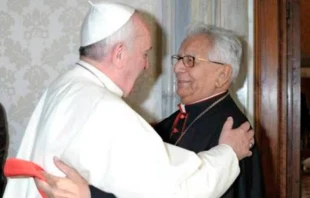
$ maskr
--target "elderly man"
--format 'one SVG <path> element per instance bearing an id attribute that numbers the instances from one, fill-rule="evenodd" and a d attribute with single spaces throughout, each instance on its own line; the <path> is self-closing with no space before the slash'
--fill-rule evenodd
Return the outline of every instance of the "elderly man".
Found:
<path id="1" fill-rule="evenodd" d="M 148 54 L 151 48 L 150 30 L 140 16 L 133 8 L 120 4 L 110 3 L 93 4 L 86 16 L 81 32 L 81 59 L 72 70 L 66 73 L 55 81 L 45 92 L 39 102 L 32 116 L 19 149 L 17 157 L 35 162 L 43 167 L 46 171 L 63 177 L 62 173 L 54 164 L 52 159 L 55 155 L 74 168 L 85 178 L 87 182 L 104 191 L 113 193 L 117 197 L 133 198 L 144 197 L 152 198 L 193 197 L 218 197 L 222 195 L 235 179 L 239 173 L 238 160 L 251 155 L 250 144 L 253 139 L 253 131 L 248 132 L 249 125 L 246 123 L 236 130 L 231 130 L 232 118 L 225 123 L 218 146 L 198 154 L 191 152 L 169 144 L 164 144 L 152 127 L 135 112 L 122 100 L 122 96 L 126 97 L 131 91 L 136 80 L 142 71 L 148 67 Z M 32 179 L 9 179 L 4 198 L 27 197 L 32 198 L 40 196 Z M 70 197 L 74 195 L 62 190 L 55 196 L 64 197 Z M 83 198 L 90 196 L 87 192 L 78 195 Z"/>
<path id="2" fill-rule="evenodd" d="M 245 116 L 239 109 L 230 95 L 228 91 L 231 85 L 236 79 L 238 75 L 241 61 L 242 51 L 242 46 L 236 34 L 231 31 L 222 28 L 200 24 L 194 24 L 189 28 L 187 37 L 182 43 L 177 55 L 172 55 L 172 62 L 177 80 L 177 93 L 181 100 L 179 110 L 155 126 L 155 130 L 157 131 L 164 141 L 198 153 L 198 152 L 209 149 L 217 145 L 220 135 L 222 126 L 228 116 L 234 117 L 234 128 L 248 120 Z M 243 159 L 240 163 L 241 172 L 237 179 L 222 197 L 229 198 L 260 198 L 264 197 L 264 193 L 262 181 L 262 173 L 258 151 L 256 146 L 252 147 L 253 157 Z"/>

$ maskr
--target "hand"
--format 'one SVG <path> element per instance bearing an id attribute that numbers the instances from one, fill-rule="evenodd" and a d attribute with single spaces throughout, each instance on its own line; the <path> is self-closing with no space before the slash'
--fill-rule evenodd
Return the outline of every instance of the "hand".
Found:
<path id="1" fill-rule="evenodd" d="M 35 178 L 35 182 L 38 189 L 42 191 L 46 194 L 48 198 L 90 198 L 90 192 L 87 181 L 82 178 L 76 170 L 69 166 L 64 163 L 58 159 L 54 157 L 54 161 L 55 165 L 67 176 L 65 178 L 52 175 L 45 172 L 43 174 L 46 180 L 46 182 Z"/>
<path id="2" fill-rule="evenodd" d="M 250 124 L 247 122 L 243 123 L 242 125 L 235 129 L 232 129 L 233 124 L 233 120 L 232 117 L 229 117 L 223 126 L 219 141 L 219 144 L 225 144 L 229 145 L 233 149 L 237 156 L 239 160 L 252 155 L 251 148 L 254 144 L 254 131 L 250 129 Z"/>

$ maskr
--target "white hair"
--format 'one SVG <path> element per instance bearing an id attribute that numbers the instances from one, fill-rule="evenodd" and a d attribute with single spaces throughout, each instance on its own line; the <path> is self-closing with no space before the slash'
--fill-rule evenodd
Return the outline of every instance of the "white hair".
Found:
<path id="1" fill-rule="evenodd" d="M 222 28 L 211 25 L 207 25 L 202 23 L 191 24 L 188 28 L 188 32 L 187 37 L 193 36 L 199 34 L 205 34 L 211 43 L 211 48 L 207 55 L 209 60 L 218 62 L 231 65 L 232 69 L 232 82 L 234 82 L 238 75 L 240 67 L 242 55 L 242 45 L 236 33 Z"/>
<path id="2" fill-rule="evenodd" d="M 83 47 L 80 48 L 80 55 L 83 56 L 88 57 L 95 60 L 100 60 L 105 57 L 108 52 L 118 43 L 123 42 L 129 48 L 131 48 L 133 43 L 133 39 L 135 35 L 136 31 L 136 28 L 133 22 L 133 18 L 131 17 L 125 25 L 123 26 L 117 31 L 110 36 L 102 40 L 87 46 Z"/>

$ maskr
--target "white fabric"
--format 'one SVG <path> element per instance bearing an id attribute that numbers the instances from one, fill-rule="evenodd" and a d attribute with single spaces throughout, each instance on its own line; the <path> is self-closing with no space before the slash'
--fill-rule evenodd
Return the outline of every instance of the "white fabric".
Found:
<path id="1" fill-rule="evenodd" d="M 81 30 L 81 46 L 86 46 L 97 42 L 106 38 L 114 33 L 122 27 L 130 18 L 136 10 L 132 8 L 119 3 L 109 3 L 105 2 L 105 3 L 92 4 L 84 20 Z"/>
<path id="2" fill-rule="evenodd" d="M 32 116 L 19 149 L 17 157 L 35 162 L 49 172 L 60 176 L 64 175 L 53 164 L 52 156 L 57 156 L 76 169 L 93 185 L 104 191 L 111 192 L 121 198 L 183 198 L 187 197 L 196 198 L 213 198 L 220 197 L 232 183 L 239 173 L 238 159 L 232 149 L 226 145 L 220 145 L 208 151 L 197 154 L 169 144 L 164 144 L 161 139 L 148 123 L 127 105 L 121 98 L 122 91 L 106 76 L 87 63 L 80 61 L 84 68 L 79 65 L 58 79 L 45 91 Z M 3 198 L 35 198 L 40 197 L 34 183 L 33 179 L 9 179 Z"/>

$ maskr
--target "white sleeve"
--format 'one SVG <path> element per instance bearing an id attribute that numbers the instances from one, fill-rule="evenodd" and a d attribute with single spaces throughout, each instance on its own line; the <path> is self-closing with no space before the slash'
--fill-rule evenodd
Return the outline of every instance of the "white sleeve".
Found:
<path id="1" fill-rule="evenodd" d="M 238 176 L 240 171 L 239 166 L 239 162 L 235 153 L 232 148 L 227 145 L 222 144 L 212 148 L 210 150 L 199 153 L 198 156 L 203 160 L 203 164 L 197 172 L 186 180 L 186 184 L 182 184 L 187 186 L 189 197 L 207 197 L 214 198 L 221 197 L 232 184 Z"/>
<path id="2" fill-rule="evenodd" d="M 72 166 L 91 184 L 104 191 L 113 193 L 116 197 L 123 198 L 146 198 L 202 197 L 218 197 L 225 192 L 239 173 L 238 161 L 234 153 L 230 147 L 224 145 L 220 145 L 208 151 L 198 154 L 198 156 L 194 153 L 178 147 L 168 144 L 164 144 L 161 139 L 153 129 L 137 114 L 125 104 L 115 101 L 109 101 L 98 104 L 92 114 L 76 136 L 73 138 L 61 157 L 65 162 Z"/>

